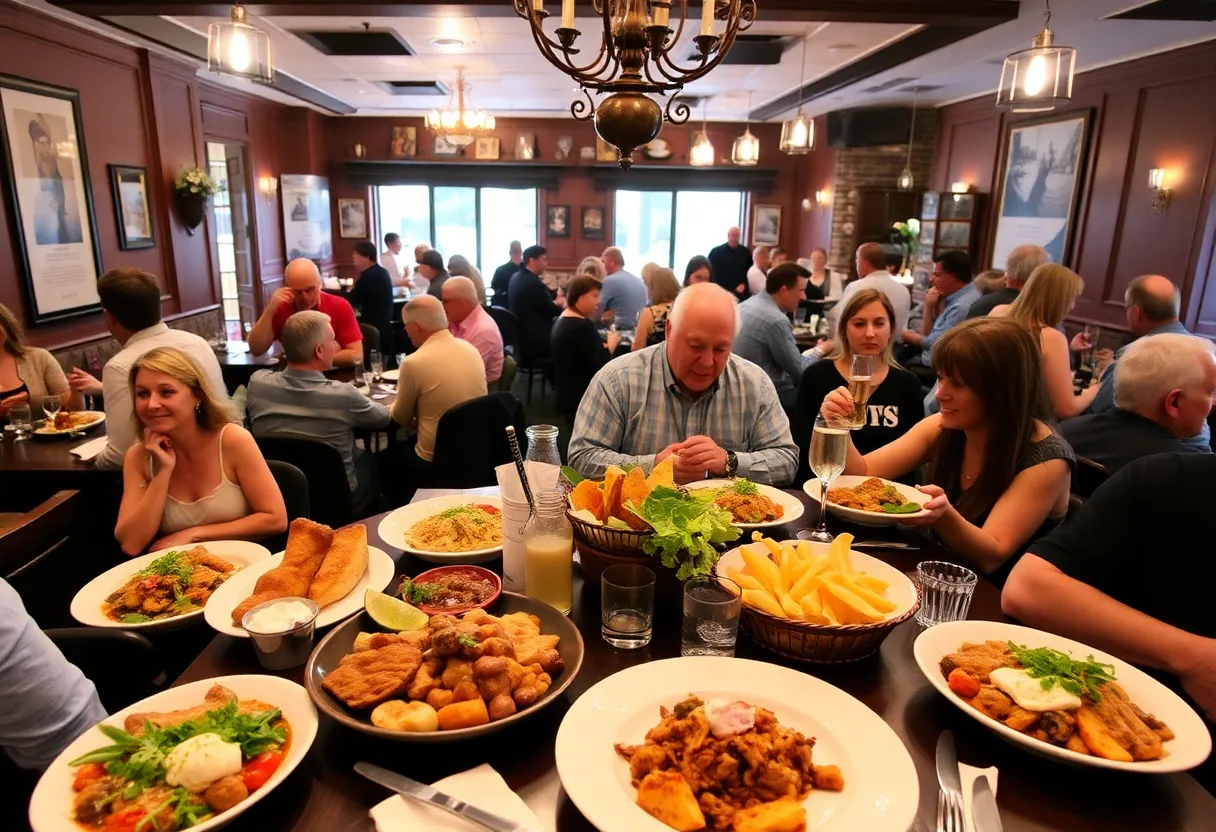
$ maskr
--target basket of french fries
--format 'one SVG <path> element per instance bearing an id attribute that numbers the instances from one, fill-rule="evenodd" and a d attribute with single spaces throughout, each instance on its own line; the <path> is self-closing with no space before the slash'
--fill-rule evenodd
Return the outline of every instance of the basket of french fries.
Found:
<path id="1" fill-rule="evenodd" d="M 841 534 L 830 544 L 798 540 L 778 542 L 754 532 L 751 542 L 725 553 L 715 566 L 714 575 L 732 579 L 740 588 L 742 596 L 741 626 L 758 645 L 788 658 L 817 663 L 842 663 L 860 660 L 875 653 L 890 631 L 914 615 L 920 604 L 918 587 L 905 574 L 878 559 L 850 549 L 853 535 Z"/>

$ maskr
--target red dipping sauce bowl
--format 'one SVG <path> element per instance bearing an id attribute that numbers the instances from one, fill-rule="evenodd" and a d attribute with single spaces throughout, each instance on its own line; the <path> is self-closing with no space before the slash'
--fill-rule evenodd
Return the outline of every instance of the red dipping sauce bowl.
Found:
<path id="1" fill-rule="evenodd" d="M 488 584 L 489 590 L 482 599 L 475 602 L 449 605 L 430 603 L 414 605 L 428 615 L 444 614 L 455 615 L 474 609 L 487 607 L 497 600 L 502 591 L 501 577 L 489 570 L 475 565 L 450 565 L 435 568 L 421 573 L 412 579 L 414 583 L 433 583 L 458 577 Z"/>

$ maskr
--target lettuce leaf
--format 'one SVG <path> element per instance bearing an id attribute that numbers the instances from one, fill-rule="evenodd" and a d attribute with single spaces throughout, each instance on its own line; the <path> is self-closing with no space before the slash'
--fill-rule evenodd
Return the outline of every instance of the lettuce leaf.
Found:
<path id="1" fill-rule="evenodd" d="M 639 507 L 630 502 L 627 507 L 653 527 L 654 532 L 644 545 L 644 551 L 651 556 L 658 555 L 663 566 L 677 570 L 677 578 L 681 580 L 709 574 L 719 555 L 712 545 L 736 540 L 742 532 L 732 524 L 731 512 L 716 506 L 710 494 L 691 494 L 664 486 L 656 486 Z"/>

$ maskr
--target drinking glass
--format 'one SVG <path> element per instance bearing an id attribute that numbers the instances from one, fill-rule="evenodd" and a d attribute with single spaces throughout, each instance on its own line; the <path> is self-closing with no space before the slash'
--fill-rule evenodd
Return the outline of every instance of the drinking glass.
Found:
<path id="1" fill-rule="evenodd" d="M 917 564 L 917 576 L 921 591 L 921 605 L 915 617 L 918 623 L 926 628 L 937 624 L 966 619 L 971 601 L 978 579 L 976 573 L 965 567 L 946 562 L 927 561 Z"/>
<path id="2" fill-rule="evenodd" d="M 698 655 L 728 657 L 733 657 L 736 642 L 741 608 L 741 588 L 732 580 L 725 578 L 698 577 L 690 580 L 684 584 L 683 617 L 681 656 L 693 656 Z"/>
<path id="3" fill-rule="evenodd" d="M 821 415 L 816 418 L 810 448 L 810 467 L 820 481 L 821 490 L 819 523 L 808 539 L 820 542 L 830 543 L 835 537 L 826 529 L 827 506 L 827 495 L 831 482 L 843 472 L 847 463 L 849 440 L 849 424 L 843 419 Z"/>
<path id="4" fill-rule="evenodd" d="M 849 382 L 849 391 L 854 403 L 854 410 L 849 422 L 849 426 L 853 431 L 865 427 L 868 400 L 871 390 L 871 381 L 873 369 L 873 357 L 866 355 L 854 355 L 852 361 Z"/>
<path id="5" fill-rule="evenodd" d="M 1097 347 L 1101 334 L 1101 328 L 1096 325 L 1090 325 L 1088 324 L 1083 327 L 1083 333 L 1087 341 L 1093 345 L 1086 352 L 1084 358 L 1084 363 L 1091 367 L 1095 366 L 1095 362 Z"/>
<path id="6" fill-rule="evenodd" d="M 383 360 L 380 352 L 376 350 L 371 350 L 369 356 L 369 362 L 372 381 L 378 383 L 382 380 L 383 368 Z"/>
<path id="7" fill-rule="evenodd" d="M 30 406 L 25 402 L 14 405 L 9 412 L 9 420 L 16 434 L 15 441 L 21 441 L 28 440 L 32 429 L 32 414 Z"/>
<path id="8" fill-rule="evenodd" d="M 50 394 L 43 397 L 42 402 L 42 407 L 46 414 L 48 427 L 53 427 L 55 418 L 62 407 L 62 402 L 61 397 L 57 394 Z"/>
<path id="9" fill-rule="evenodd" d="M 605 569 L 601 576 L 602 620 L 601 634 L 604 640 L 615 648 L 629 650 L 645 647 L 651 642 L 655 583 L 655 572 L 643 566 L 628 564 L 616 564 Z"/>

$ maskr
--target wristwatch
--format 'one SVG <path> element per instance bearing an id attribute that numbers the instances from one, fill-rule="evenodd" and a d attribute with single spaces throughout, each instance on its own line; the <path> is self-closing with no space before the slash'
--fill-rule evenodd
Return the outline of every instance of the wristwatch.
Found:
<path id="1" fill-rule="evenodd" d="M 730 450 L 726 450 L 726 456 L 725 477 L 734 477 L 738 469 L 738 458 L 734 451 Z"/>

